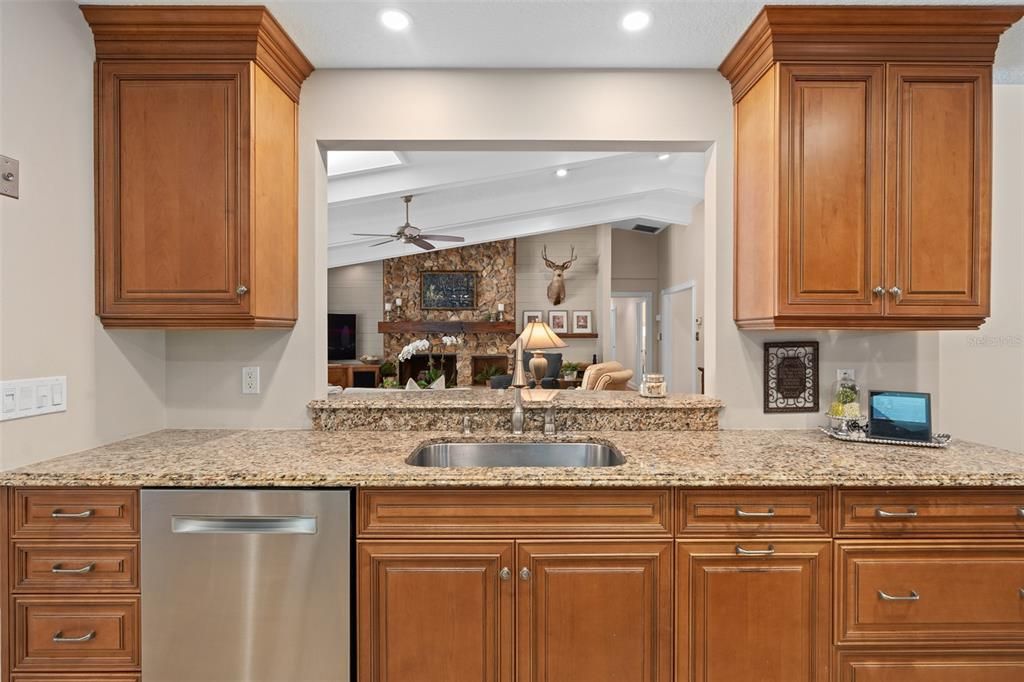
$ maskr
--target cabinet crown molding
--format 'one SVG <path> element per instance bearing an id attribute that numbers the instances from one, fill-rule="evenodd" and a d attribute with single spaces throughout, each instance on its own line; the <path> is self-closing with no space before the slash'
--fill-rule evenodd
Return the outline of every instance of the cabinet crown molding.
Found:
<path id="1" fill-rule="evenodd" d="M 731 82 L 734 99 L 740 98 L 773 63 L 811 61 L 821 62 L 910 61 L 951 62 L 992 65 L 1000 35 L 1024 15 L 1024 6 L 909 6 L 891 7 L 869 6 L 769 6 L 764 7 L 719 67 L 719 71 Z"/>
<path id="2" fill-rule="evenodd" d="M 80 8 L 94 35 L 97 60 L 243 60 L 255 62 L 297 103 L 301 85 L 315 68 L 265 6 L 106 6 L 84 5 Z"/>

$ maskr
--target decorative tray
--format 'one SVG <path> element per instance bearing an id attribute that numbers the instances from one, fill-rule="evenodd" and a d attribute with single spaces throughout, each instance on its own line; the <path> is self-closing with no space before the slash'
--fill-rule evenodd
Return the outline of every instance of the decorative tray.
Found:
<path id="1" fill-rule="evenodd" d="M 845 433 L 841 433 L 829 427 L 820 427 L 821 431 L 834 439 L 847 442 L 870 443 L 879 444 L 933 448 L 946 448 L 952 440 L 950 434 L 940 433 L 933 434 L 931 441 L 915 441 L 873 438 L 862 431 L 849 431 Z"/>

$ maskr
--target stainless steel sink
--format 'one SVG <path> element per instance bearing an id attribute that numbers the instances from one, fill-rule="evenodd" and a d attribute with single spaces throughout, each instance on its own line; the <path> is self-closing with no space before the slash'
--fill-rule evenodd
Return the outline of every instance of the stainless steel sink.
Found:
<path id="1" fill-rule="evenodd" d="M 412 466 L 447 468 L 478 467 L 606 467 L 622 465 L 625 460 L 621 453 L 609 446 L 596 443 L 516 443 L 502 442 L 494 443 L 453 442 L 422 445 L 405 461 Z"/>

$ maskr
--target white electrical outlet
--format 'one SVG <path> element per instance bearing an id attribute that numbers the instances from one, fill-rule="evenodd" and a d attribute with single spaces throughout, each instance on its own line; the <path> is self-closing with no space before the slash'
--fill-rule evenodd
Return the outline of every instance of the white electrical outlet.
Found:
<path id="1" fill-rule="evenodd" d="M 260 394 L 260 378 L 258 365 L 251 367 L 242 367 L 242 394 Z"/>
<path id="2" fill-rule="evenodd" d="M 856 373 L 854 369 L 837 369 L 837 381 L 845 381 L 856 382 Z"/>
<path id="3" fill-rule="evenodd" d="M 0 395 L 2 395 L 2 411 L 0 411 L 0 421 L 67 411 L 66 376 L 57 376 L 28 379 L 0 381 Z"/>

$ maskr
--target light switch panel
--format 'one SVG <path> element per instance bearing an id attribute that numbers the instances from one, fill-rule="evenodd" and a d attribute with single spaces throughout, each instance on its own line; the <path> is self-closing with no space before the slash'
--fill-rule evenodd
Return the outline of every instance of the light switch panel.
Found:
<path id="1" fill-rule="evenodd" d="M 0 411 L 0 421 L 29 417 L 66 411 L 67 407 L 67 385 L 65 376 L 57 376 L 29 379 L 0 381 L 0 396 L 2 396 L 2 411 Z"/>
<path id="2" fill-rule="evenodd" d="M 0 195 L 11 197 L 17 199 L 19 195 L 20 176 L 19 171 L 19 162 L 15 159 L 0 155 Z"/>

